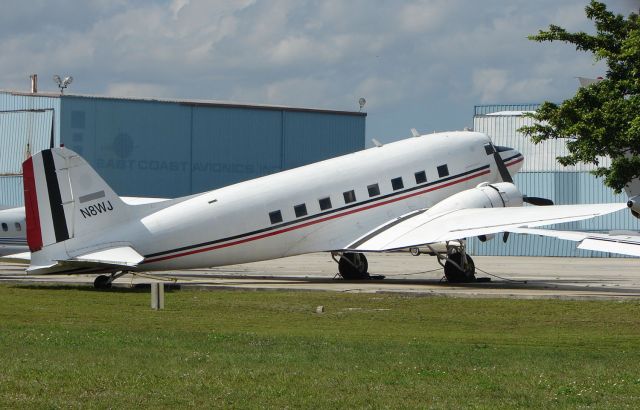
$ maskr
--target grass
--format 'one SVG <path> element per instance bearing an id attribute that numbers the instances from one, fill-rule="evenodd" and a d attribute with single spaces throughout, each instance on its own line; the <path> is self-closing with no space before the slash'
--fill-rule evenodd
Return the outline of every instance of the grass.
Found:
<path id="1" fill-rule="evenodd" d="M 0 408 L 130 408 L 134 407 L 313 408 L 446 408 L 459 407 L 502 408 L 525 407 L 637 407 L 640 402 L 640 302 L 425 298 L 394 295 L 342 294 L 324 292 L 182 291 L 167 293 L 165 311 L 149 310 L 149 294 L 130 291 L 97 292 L 86 288 L 0 287 Z M 325 314 L 314 313 L 317 305 L 325 305 Z"/>

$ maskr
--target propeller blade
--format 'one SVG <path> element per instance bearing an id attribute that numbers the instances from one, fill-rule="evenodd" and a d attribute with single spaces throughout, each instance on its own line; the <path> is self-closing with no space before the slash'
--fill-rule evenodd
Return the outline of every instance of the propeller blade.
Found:
<path id="1" fill-rule="evenodd" d="M 513 180 L 499 152 L 495 151 L 494 152 L 494 158 L 496 162 L 497 167 L 501 177 L 504 182 L 513 183 Z"/>
<path id="2" fill-rule="evenodd" d="M 505 231 L 504 233 L 503 231 L 503 235 L 502 239 L 503 243 L 506 243 L 508 239 L 510 232 Z"/>
<path id="3" fill-rule="evenodd" d="M 545 198 L 528 196 L 524 195 L 526 196 L 523 196 L 523 201 L 532 205 L 541 206 L 545 206 L 554 205 L 554 203 L 552 200 Z"/>

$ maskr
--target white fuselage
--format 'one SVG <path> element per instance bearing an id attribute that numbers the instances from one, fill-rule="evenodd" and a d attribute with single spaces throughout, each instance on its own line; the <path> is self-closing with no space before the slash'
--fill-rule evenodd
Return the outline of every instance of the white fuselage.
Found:
<path id="1" fill-rule="evenodd" d="M 136 269 L 144 271 L 218 266 L 278 258 L 312 252 L 339 250 L 377 226 L 413 210 L 430 207 L 453 194 L 476 186 L 482 182 L 496 182 L 501 180 L 494 158 L 484 150 L 490 140 L 485 134 L 470 132 L 449 132 L 416 137 L 244 182 L 176 201 L 174 205 L 146 214 L 138 220 L 124 224 L 94 238 L 79 238 L 88 249 L 92 243 L 127 243 L 146 258 Z M 514 150 L 500 153 L 512 175 L 522 166 L 522 156 Z M 355 193 L 355 201 L 350 202 L 350 192 Z M 422 172 L 427 180 L 421 180 Z"/>

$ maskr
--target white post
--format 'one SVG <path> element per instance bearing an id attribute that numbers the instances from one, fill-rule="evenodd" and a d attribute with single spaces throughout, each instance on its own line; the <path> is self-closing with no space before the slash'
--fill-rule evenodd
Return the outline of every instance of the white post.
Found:
<path id="1" fill-rule="evenodd" d="M 151 308 L 155 310 L 160 310 L 164 309 L 164 284 L 160 282 L 154 282 L 150 284 L 151 286 Z"/>

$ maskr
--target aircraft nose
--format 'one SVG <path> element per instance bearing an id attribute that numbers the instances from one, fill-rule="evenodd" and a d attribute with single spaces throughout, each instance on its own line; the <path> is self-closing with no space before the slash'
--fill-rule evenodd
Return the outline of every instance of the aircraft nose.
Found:
<path id="1" fill-rule="evenodd" d="M 518 172 L 519 172 L 523 165 L 524 157 L 519 151 L 513 148 L 504 146 L 496 146 L 496 150 L 499 154 L 504 164 L 508 170 L 511 175 L 513 175 Z"/>

